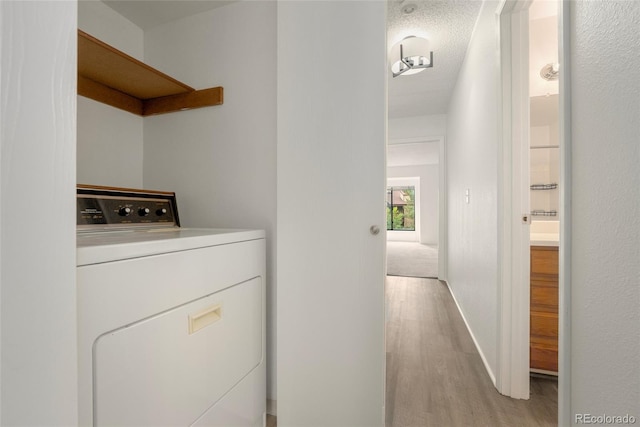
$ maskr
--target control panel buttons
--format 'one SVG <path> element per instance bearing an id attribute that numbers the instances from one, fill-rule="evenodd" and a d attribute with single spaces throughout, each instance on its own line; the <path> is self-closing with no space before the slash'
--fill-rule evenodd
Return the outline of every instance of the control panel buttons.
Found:
<path id="1" fill-rule="evenodd" d="M 89 189 L 79 188 L 77 198 L 77 224 L 80 229 L 104 229 L 112 227 L 117 227 L 130 229 L 156 227 L 179 226 L 178 215 L 175 203 L 175 197 L 172 193 L 160 194 L 133 193 L 129 194 L 124 190 Z"/>

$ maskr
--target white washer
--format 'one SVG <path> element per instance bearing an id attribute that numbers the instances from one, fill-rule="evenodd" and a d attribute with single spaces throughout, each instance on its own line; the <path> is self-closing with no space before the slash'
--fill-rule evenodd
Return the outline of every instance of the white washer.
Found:
<path id="1" fill-rule="evenodd" d="M 265 235 L 262 230 L 236 230 L 168 228 L 151 226 L 141 229 L 78 233 L 77 253 L 79 378 L 79 425 L 138 426 L 264 426 L 266 413 L 265 344 Z"/>

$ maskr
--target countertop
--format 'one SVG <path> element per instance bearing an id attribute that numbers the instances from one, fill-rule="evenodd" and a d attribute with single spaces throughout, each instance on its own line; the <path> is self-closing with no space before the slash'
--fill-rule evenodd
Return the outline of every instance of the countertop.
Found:
<path id="1" fill-rule="evenodd" d="M 530 233 L 530 246 L 559 246 L 559 235 L 554 233 Z"/>

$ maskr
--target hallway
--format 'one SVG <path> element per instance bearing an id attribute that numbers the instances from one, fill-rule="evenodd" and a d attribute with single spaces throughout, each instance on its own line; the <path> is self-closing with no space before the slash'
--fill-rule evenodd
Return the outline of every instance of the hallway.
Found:
<path id="1" fill-rule="evenodd" d="M 386 277 L 386 291 L 388 307 L 387 320 L 386 427 L 464 426 L 472 425 L 477 426 L 557 426 L 557 381 L 541 378 L 531 378 L 531 400 L 516 400 L 500 395 L 494 387 L 446 285 L 438 280 L 402 277 Z"/>

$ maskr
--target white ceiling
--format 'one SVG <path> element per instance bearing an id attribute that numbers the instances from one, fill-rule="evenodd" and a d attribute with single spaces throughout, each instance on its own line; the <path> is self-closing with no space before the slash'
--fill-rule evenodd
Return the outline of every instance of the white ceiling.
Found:
<path id="1" fill-rule="evenodd" d="M 478 0 L 388 0 L 388 49 L 407 36 L 413 35 L 429 39 L 434 56 L 434 67 L 413 75 L 393 78 L 389 72 L 389 117 L 393 118 L 446 113 L 450 97 L 463 61 L 482 2 Z M 418 6 L 412 14 L 404 14 L 401 9 L 410 4 Z"/>
<path id="2" fill-rule="evenodd" d="M 434 67 L 415 75 L 392 78 L 389 73 L 389 117 L 393 118 L 446 113 L 450 96 L 463 60 L 482 1 L 478 0 L 388 0 L 388 48 L 405 37 L 411 35 L 425 37 L 430 41 L 434 56 Z M 103 0 L 103 2 L 141 28 L 145 30 L 161 24 L 226 5 L 237 0 Z M 413 14 L 404 14 L 401 8 L 412 3 L 417 7 Z"/>
<path id="3" fill-rule="evenodd" d="M 434 55 L 434 67 L 415 75 L 393 78 L 389 72 L 388 94 L 389 104 L 389 118 L 395 118 L 446 113 L 451 95 L 482 3 L 482 0 L 388 0 L 388 14 L 387 33 L 389 50 L 397 42 L 410 35 L 420 36 L 429 39 Z M 106 4 L 144 30 L 162 24 L 229 4 L 236 0 L 101 0 Z M 400 165 L 430 164 L 438 162 L 437 144 L 418 143 L 392 147 L 389 151 L 389 166 Z M 415 5 L 415 11 L 410 14 L 403 13 L 402 8 L 408 5 Z"/>

